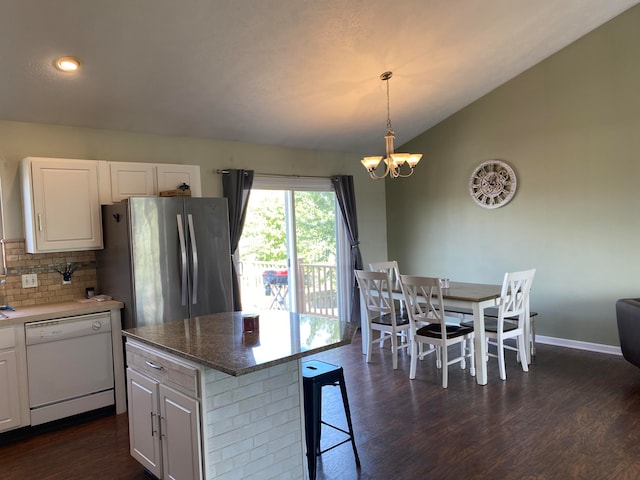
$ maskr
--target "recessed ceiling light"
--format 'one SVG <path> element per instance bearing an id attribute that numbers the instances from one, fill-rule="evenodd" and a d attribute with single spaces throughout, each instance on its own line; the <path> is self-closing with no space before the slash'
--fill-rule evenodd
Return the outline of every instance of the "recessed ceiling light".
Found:
<path id="1" fill-rule="evenodd" d="M 61 57 L 56 60 L 55 63 L 56 68 L 64 72 L 74 72 L 78 70 L 80 66 L 80 60 L 75 57 L 67 56 L 65 57 Z"/>

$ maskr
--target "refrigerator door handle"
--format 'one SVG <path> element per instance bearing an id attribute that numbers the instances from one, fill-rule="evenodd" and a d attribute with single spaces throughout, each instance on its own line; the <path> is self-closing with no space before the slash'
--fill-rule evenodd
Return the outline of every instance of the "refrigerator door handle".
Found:
<path id="1" fill-rule="evenodd" d="M 181 269 L 182 273 L 181 278 L 181 302 L 182 306 L 185 306 L 187 302 L 188 289 L 187 288 L 187 257 L 186 244 L 183 225 L 182 214 L 176 214 L 177 220 L 178 233 L 181 255 Z"/>
<path id="2" fill-rule="evenodd" d="M 192 213 L 187 215 L 187 220 L 191 245 L 192 261 L 192 304 L 197 304 L 198 280 L 198 259 L 197 244 L 195 238 L 195 236 Z"/>

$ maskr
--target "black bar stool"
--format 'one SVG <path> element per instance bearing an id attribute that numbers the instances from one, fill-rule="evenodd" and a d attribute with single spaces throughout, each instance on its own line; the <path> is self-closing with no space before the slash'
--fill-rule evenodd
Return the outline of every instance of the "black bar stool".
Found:
<path id="1" fill-rule="evenodd" d="M 356 466 L 360 468 L 360 462 L 354 438 L 349 406 L 343 370 L 341 367 L 317 360 L 302 362 L 303 387 L 304 401 L 306 445 L 307 449 L 307 461 L 310 480 L 315 480 L 317 456 L 342 444 L 351 441 L 355 458 Z M 336 386 L 340 387 L 348 427 L 347 431 L 323 421 L 321 416 L 322 404 L 322 386 Z M 346 439 L 322 451 L 320 449 L 321 423 L 349 435 Z"/>

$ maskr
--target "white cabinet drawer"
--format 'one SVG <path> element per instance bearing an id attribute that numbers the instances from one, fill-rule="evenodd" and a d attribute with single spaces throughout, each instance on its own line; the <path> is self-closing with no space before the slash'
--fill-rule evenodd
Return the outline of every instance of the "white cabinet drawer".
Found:
<path id="1" fill-rule="evenodd" d="M 182 392 L 195 398 L 200 398 L 198 385 L 199 373 L 198 368 L 187 363 L 184 363 L 175 358 L 161 353 L 156 350 L 150 350 L 139 344 L 127 341 L 126 346 L 126 354 L 128 367 L 137 371 L 164 384 L 168 385 Z"/>
<path id="2" fill-rule="evenodd" d="M 13 327 L 6 328 L 0 328 L 0 350 L 12 348 L 16 347 L 16 339 L 15 332 Z"/>

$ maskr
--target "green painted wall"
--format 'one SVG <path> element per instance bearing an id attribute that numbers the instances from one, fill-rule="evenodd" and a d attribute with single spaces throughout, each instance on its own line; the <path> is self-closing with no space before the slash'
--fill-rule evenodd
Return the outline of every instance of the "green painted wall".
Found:
<path id="1" fill-rule="evenodd" d="M 501 283 L 504 272 L 535 267 L 538 271 L 532 290 L 532 308 L 540 313 L 536 332 L 541 335 L 618 346 L 615 312 L 615 299 L 640 295 L 640 6 L 636 6 L 490 93 L 405 145 L 401 151 L 424 152 L 424 158 L 412 178 L 386 181 L 389 258 L 397 258 L 403 273 L 442 276 L 461 281 Z M 518 190 L 510 204 L 491 211 L 476 206 L 468 194 L 469 177 L 479 162 L 498 158 L 512 165 L 518 176 Z"/>

